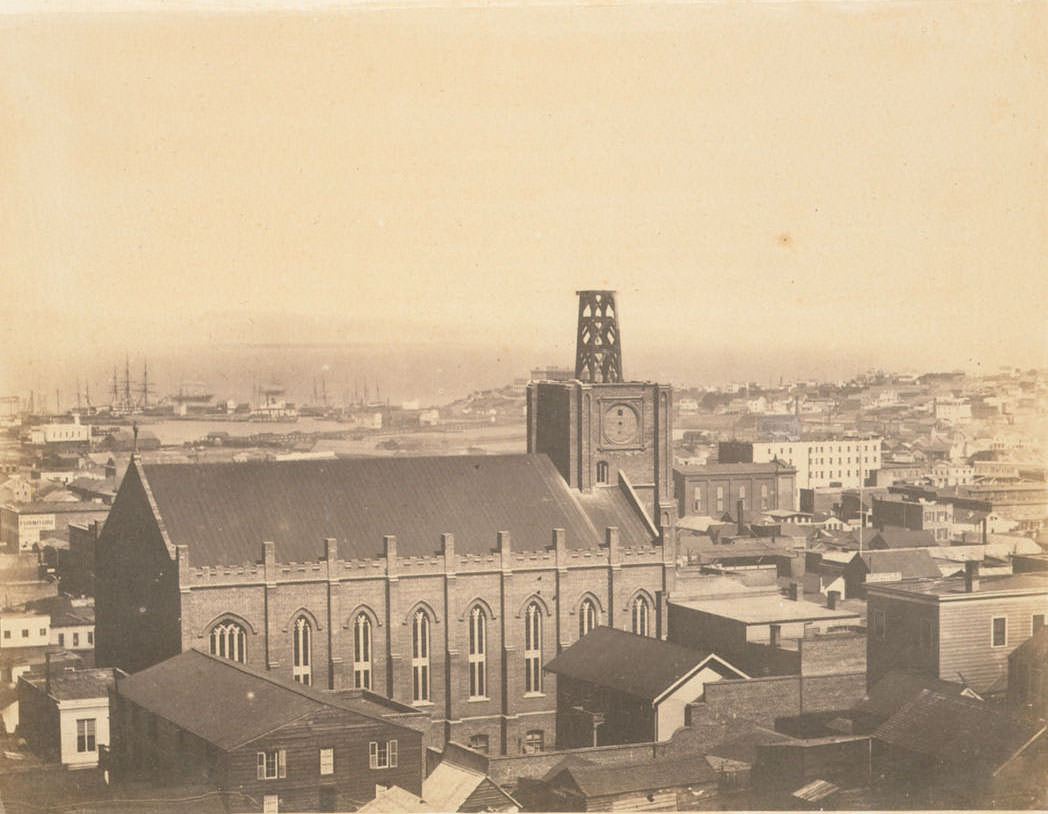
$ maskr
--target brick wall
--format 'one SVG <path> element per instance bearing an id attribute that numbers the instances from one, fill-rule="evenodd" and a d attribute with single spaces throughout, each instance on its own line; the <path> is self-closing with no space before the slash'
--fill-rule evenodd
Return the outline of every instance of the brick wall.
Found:
<path id="1" fill-rule="evenodd" d="M 777 676 L 744 680 L 725 680 L 705 685 L 705 701 L 690 705 L 689 712 L 692 727 L 710 717 L 712 713 L 746 719 L 767 727 L 773 727 L 777 718 L 793 716 L 808 712 L 849 709 L 865 695 L 865 673 L 850 673 L 818 676 Z"/>
<path id="2" fill-rule="evenodd" d="M 799 641 L 800 660 L 800 671 L 802 675 L 817 675 L 841 673 L 865 673 L 867 645 L 865 633 L 829 633 L 822 635 L 805 638 Z"/>

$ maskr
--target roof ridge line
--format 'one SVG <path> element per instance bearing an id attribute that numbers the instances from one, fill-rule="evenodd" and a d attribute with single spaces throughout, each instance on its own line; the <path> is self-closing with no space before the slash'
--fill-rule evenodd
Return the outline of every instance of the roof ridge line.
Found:
<path id="1" fill-rule="evenodd" d="M 276 686 L 328 707 L 354 713 L 370 720 L 385 723 L 402 728 L 412 729 L 401 724 L 389 721 L 385 718 L 361 711 L 339 702 L 340 699 L 323 697 L 323 691 L 296 682 L 292 682 L 295 686 L 285 683 L 280 679 L 270 674 L 270 670 L 258 671 L 244 664 L 219 657 L 195 647 L 190 650 L 199 654 L 214 662 L 237 670 L 245 674 L 265 681 Z"/>

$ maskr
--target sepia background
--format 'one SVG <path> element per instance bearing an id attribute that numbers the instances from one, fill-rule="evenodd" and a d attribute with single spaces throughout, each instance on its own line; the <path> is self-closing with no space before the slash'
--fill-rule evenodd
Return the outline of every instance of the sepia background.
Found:
<path id="1" fill-rule="evenodd" d="M 103 390 L 112 366 L 148 355 L 163 392 L 190 378 L 244 394 L 260 376 L 302 384 L 322 370 L 379 382 L 392 397 L 432 400 L 507 381 L 535 364 L 570 363 L 575 288 L 618 289 L 629 377 L 691 382 L 850 375 L 860 368 L 993 370 L 997 365 L 1046 365 L 1046 170 L 1047 4 L 962 2 L 554 4 L 480 7 L 234 4 L 217 13 L 189 3 L 13 3 L 0 16 L 0 264 L 5 296 L 0 307 L 0 391 L 73 387 L 74 376 Z"/>

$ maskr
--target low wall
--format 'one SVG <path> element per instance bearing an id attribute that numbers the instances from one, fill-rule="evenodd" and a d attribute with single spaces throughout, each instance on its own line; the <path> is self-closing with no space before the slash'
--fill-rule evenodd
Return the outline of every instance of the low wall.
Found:
<path id="1" fill-rule="evenodd" d="M 766 727 L 773 727 L 777 718 L 794 716 L 809 712 L 849 709 L 865 696 L 865 672 L 815 676 L 774 676 L 744 680 L 724 680 L 707 684 L 705 688 L 705 701 L 689 705 L 690 721 L 694 726 L 708 717 L 710 713 L 745 719 Z"/>

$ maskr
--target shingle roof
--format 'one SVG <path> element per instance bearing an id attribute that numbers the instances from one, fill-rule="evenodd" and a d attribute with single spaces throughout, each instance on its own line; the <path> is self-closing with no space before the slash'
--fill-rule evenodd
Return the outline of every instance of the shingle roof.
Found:
<path id="1" fill-rule="evenodd" d="M 603 542 L 604 524 L 619 526 L 625 545 L 650 543 L 654 537 L 642 518 L 617 489 L 602 489 L 587 497 L 570 489 L 546 455 L 415 457 L 200 464 L 139 464 L 172 545 L 187 544 L 192 564 L 239 564 L 258 561 L 262 541 L 273 540 L 279 561 L 312 561 L 321 555 L 323 538 L 336 537 L 343 559 L 380 557 L 384 535 L 397 535 L 400 556 L 428 556 L 439 550 L 441 533 L 454 533 L 457 553 L 486 554 L 496 547 L 497 531 L 510 531 L 513 550 L 536 550 L 549 547 L 553 528 L 565 528 L 568 548 L 595 547 Z"/>
<path id="2" fill-rule="evenodd" d="M 309 715 L 339 714 L 358 717 L 361 723 L 370 723 L 379 719 L 363 713 L 336 697 L 302 685 L 280 679 L 269 673 L 221 659 L 196 650 L 187 651 L 118 681 L 117 691 L 119 695 L 222 749 L 234 748 L 287 724 Z M 402 729 L 400 725 L 384 720 L 385 725 Z"/>
<path id="3" fill-rule="evenodd" d="M 684 759 L 656 761 L 614 766 L 572 766 L 564 768 L 550 785 L 558 785 L 561 778 L 569 779 L 583 795 L 589 798 L 706 783 L 716 780 L 717 774 L 700 755 Z"/>
<path id="4" fill-rule="evenodd" d="M 865 698 L 854 706 L 854 710 L 886 719 L 895 714 L 906 704 L 918 697 L 923 690 L 932 690 L 943 696 L 959 696 L 967 690 L 963 684 L 945 681 L 931 676 L 894 670 L 886 674 L 869 688 Z"/>
<path id="5" fill-rule="evenodd" d="M 937 578 L 941 576 L 940 570 L 926 548 L 909 550 L 882 550 L 865 552 L 860 556 L 869 573 L 899 573 L 903 579 L 918 578 Z"/>
<path id="6" fill-rule="evenodd" d="M 556 674 L 595 684 L 648 700 L 653 700 L 705 660 L 709 654 L 653 638 L 638 635 L 604 626 L 600 626 L 581 638 L 546 665 L 545 669 Z"/>
<path id="7" fill-rule="evenodd" d="M 930 690 L 923 690 L 917 698 L 906 704 L 873 733 L 876 739 L 908 751 L 933 757 L 944 763 L 954 764 L 971 771 L 996 772 L 1014 757 L 1040 733 L 1046 730 L 1043 722 L 1016 717 L 990 705 L 959 696 L 950 697 Z"/>

